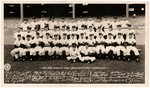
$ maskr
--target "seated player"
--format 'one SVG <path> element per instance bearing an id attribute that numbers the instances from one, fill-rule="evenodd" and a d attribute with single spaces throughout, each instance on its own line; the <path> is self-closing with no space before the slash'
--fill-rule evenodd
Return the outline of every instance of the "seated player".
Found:
<path id="1" fill-rule="evenodd" d="M 114 41 L 113 36 L 110 32 L 108 35 L 108 37 L 105 42 L 106 42 L 106 47 L 105 45 L 106 49 L 105 51 L 106 57 L 106 58 L 110 58 L 109 59 L 113 58 L 114 59 L 116 54 L 116 50 L 114 46 L 113 47 Z"/>
<path id="2" fill-rule="evenodd" d="M 34 31 L 29 30 L 31 29 L 26 29 L 28 30 L 24 31 L 22 35 L 23 39 L 27 40 L 26 39 L 26 36 L 29 35 L 30 35 L 31 39 L 32 39 L 36 36 L 36 32 Z"/>
<path id="3" fill-rule="evenodd" d="M 60 44 L 59 35 L 55 34 L 57 35 L 54 35 L 54 38 L 52 44 L 52 48 L 53 54 L 52 58 L 54 59 L 58 59 L 60 56 L 59 57 L 60 53 Z"/>
<path id="4" fill-rule="evenodd" d="M 70 52 L 68 58 L 67 56 L 67 60 L 72 62 L 76 62 L 77 59 L 81 57 L 80 54 L 80 53 L 76 45 L 72 45 L 69 49 Z"/>
<path id="5" fill-rule="evenodd" d="M 46 37 L 43 39 L 44 45 L 44 46 L 39 53 L 39 54 L 42 58 L 43 60 L 46 59 L 50 59 L 49 56 L 49 48 L 51 51 L 50 43 L 52 42 L 52 38 L 51 40 L 49 33 L 46 33 Z"/>
<path id="6" fill-rule="evenodd" d="M 125 41 L 126 45 L 129 45 L 136 46 L 136 39 L 134 38 L 134 34 L 133 33 L 129 33 L 129 35 L 126 39 Z"/>
<path id="7" fill-rule="evenodd" d="M 27 34 L 26 39 L 24 42 L 24 46 L 25 46 L 21 52 L 21 56 L 23 60 L 31 59 L 30 58 L 30 54 L 31 42 L 32 40 L 30 35 L 28 35 Z"/>
<path id="8" fill-rule="evenodd" d="M 37 59 L 41 59 L 41 56 L 39 52 L 41 52 L 42 49 L 41 42 L 43 42 L 43 39 L 41 38 L 39 33 L 37 31 L 36 36 L 33 40 L 35 43 L 35 48 L 33 50 L 33 54 L 32 52 L 31 56 L 34 55 L 36 59 L 37 61 Z"/>
<path id="9" fill-rule="evenodd" d="M 97 34 L 96 43 L 96 55 L 97 53 L 96 57 L 99 58 L 104 57 L 105 53 L 105 45 L 104 47 L 105 43 L 105 39 L 103 38 L 103 34 L 101 33 L 100 32 L 98 36 Z"/>
<path id="10" fill-rule="evenodd" d="M 125 41 L 122 34 L 120 33 L 119 32 L 115 40 L 116 48 L 117 58 L 120 59 L 126 59 L 126 49 L 124 45 L 124 41 Z"/>
<path id="11" fill-rule="evenodd" d="M 69 41 L 67 38 L 67 34 L 64 33 L 63 36 L 64 37 L 60 40 L 62 45 L 60 48 L 60 50 L 62 54 L 62 58 L 66 58 L 68 56 L 69 52 L 69 47 L 68 49 Z"/>
<path id="12" fill-rule="evenodd" d="M 71 34 L 71 38 L 69 40 L 69 46 L 72 46 L 73 44 L 76 45 L 78 44 L 77 40 L 77 36 L 75 34 Z"/>
<path id="13" fill-rule="evenodd" d="M 96 42 L 94 38 L 94 36 L 95 35 L 91 34 L 90 33 L 89 38 L 87 41 L 89 46 L 88 48 L 89 50 L 89 56 L 92 57 L 92 60 L 94 56 L 95 58 L 96 51 L 95 50 Z M 94 60 L 95 60 L 95 59 L 94 58 Z"/>
<path id="14" fill-rule="evenodd" d="M 21 47 L 21 43 L 25 40 L 22 40 L 22 38 L 21 34 L 18 34 L 16 39 L 14 43 L 15 48 L 17 48 Z"/>
<path id="15" fill-rule="evenodd" d="M 16 40 L 17 39 L 19 34 L 22 36 L 21 39 L 23 38 L 22 34 L 24 33 L 19 29 L 14 33 L 14 39 Z"/>
<path id="16" fill-rule="evenodd" d="M 134 37 L 134 34 L 133 33 L 129 33 L 129 37 L 127 37 L 126 41 L 125 39 L 127 46 L 126 48 L 127 52 L 127 57 L 129 61 L 132 59 L 136 59 L 134 60 L 139 61 L 138 56 L 139 58 L 139 52 L 137 48 L 136 47 L 136 41 Z"/>
<path id="17" fill-rule="evenodd" d="M 78 42 L 78 46 L 85 46 L 83 45 L 87 43 L 87 38 L 86 40 L 84 33 L 81 33 L 79 36 Z"/>

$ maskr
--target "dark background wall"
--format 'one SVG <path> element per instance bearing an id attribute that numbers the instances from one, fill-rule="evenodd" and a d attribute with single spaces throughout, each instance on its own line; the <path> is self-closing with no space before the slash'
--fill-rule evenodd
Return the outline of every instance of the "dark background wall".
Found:
<path id="1" fill-rule="evenodd" d="M 111 16 L 121 16 L 126 14 L 126 5 L 124 4 L 90 4 L 86 5 L 80 4 L 76 4 L 75 7 L 75 16 L 78 17 L 82 16 L 86 17 L 90 16 L 94 17 L 101 16 L 106 16 L 104 15 Z M 40 17 L 42 15 L 46 16 L 47 17 L 72 17 L 72 7 L 68 4 L 24 4 L 23 9 L 24 7 L 24 17 L 31 17 L 35 16 Z M 4 17 L 20 17 L 20 4 L 4 4 Z M 132 14 L 140 15 L 144 15 L 145 13 L 145 4 L 131 4 L 130 3 L 129 8 L 134 8 L 134 11 L 129 11 L 129 15 L 134 15 Z M 142 9 L 141 11 L 141 8 L 144 8 L 144 10 Z"/>

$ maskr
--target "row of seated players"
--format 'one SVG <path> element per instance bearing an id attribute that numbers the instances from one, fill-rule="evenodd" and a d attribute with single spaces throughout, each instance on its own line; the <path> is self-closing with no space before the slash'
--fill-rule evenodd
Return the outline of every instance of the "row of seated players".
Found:
<path id="1" fill-rule="evenodd" d="M 20 31 L 19 31 L 14 34 L 15 39 L 15 48 L 16 49 L 12 50 L 11 54 L 15 59 L 19 59 L 20 58 L 24 60 L 30 58 L 31 60 L 34 58 L 40 57 L 49 58 L 56 58 L 60 56 L 60 57 L 67 58 L 67 60 L 73 60 L 74 63 L 78 58 L 81 62 L 88 61 L 92 61 L 92 62 L 96 60 L 96 58 L 104 57 L 108 58 L 112 58 L 125 59 L 129 60 L 134 59 L 137 61 L 139 61 L 138 57 L 139 55 L 138 49 L 135 47 L 136 43 L 135 36 L 135 32 L 129 27 L 125 33 L 125 29 L 121 29 L 119 25 L 115 33 L 113 29 L 106 29 L 108 30 L 107 32 L 102 30 L 101 28 L 97 29 L 97 32 L 93 31 L 94 29 L 90 26 L 89 29 L 77 31 L 78 30 L 74 30 L 74 27 L 71 28 L 75 31 L 70 31 L 66 30 L 61 32 L 56 28 L 53 30 L 49 30 L 45 29 L 40 31 L 30 31 L 30 29 L 29 28 L 26 32 Z"/>

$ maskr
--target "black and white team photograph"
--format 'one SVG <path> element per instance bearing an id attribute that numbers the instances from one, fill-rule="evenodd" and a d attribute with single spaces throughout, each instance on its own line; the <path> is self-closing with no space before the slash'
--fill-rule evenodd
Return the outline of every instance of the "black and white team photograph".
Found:
<path id="1" fill-rule="evenodd" d="M 146 79 L 145 76 L 146 58 L 145 54 L 146 38 L 146 25 L 145 21 L 146 13 L 146 3 L 106 3 L 63 3 L 8 3 L 3 3 L 4 24 L 3 22 L 4 38 L 4 84 L 43 84 L 41 83 L 48 84 L 62 83 L 65 84 L 85 84 L 83 83 L 92 84 L 132 84 L 145 84 Z"/>

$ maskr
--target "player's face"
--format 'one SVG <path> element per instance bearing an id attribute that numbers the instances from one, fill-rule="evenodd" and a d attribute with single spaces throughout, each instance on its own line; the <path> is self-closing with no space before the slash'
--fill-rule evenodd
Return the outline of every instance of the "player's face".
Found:
<path id="1" fill-rule="evenodd" d="M 93 29 L 94 28 L 89 28 L 89 31 L 92 31 Z"/>
<path id="2" fill-rule="evenodd" d="M 118 38 L 121 38 L 121 35 L 119 33 Z"/>
<path id="3" fill-rule="evenodd" d="M 49 39 L 49 35 L 46 35 L 46 39 Z"/>
<path id="4" fill-rule="evenodd" d="M 131 33 L 129 36 L 129 37 L 131 40 L 133 36 L 132 35 Z"/>
<path id="5" fill-rule="evenodd" d="M 30 41 L 30 37 L 27 37 L 27 41 Z"/>
<path id="6" fill-rule="evenodd" d="M 73 47 L 73 51 L 75 51 L 76 47 Z"/>
<path id="7" fill-rule="evenodd" d="M 93 38 L 93 36 L 90 36 L 90 40 L 94 39 Z"/>
<path id="8" fill-rule="evenodd" d="M 48 28 L 45 28 L 45 31 L 48 31 Z"/>
<path id="9" fill-rule="evenodd" d="M 63 26 L 62 31 L 65 31 L 65 28 Z"/>
<path id="10" fill-rule="evenodd" d="M 20 37 L 19 35 L 18 40 L 21 40 L 21 36 Z"/>
<path id="11" fill-rule="evenodd" d="M 102 35 L 99 35 L 100 40 L 102 37 Z"/>
<path id="12" fill-rule="evenodd" d="M 112 39 L 112 35 L 108 35 L 108 38 L 111 39 Z"/>
<path id="13" fill-rule="evenodd" d="M 74 36 L 72 34 L 72 39 L 74 39 Z"/>
<path id="14" fill-rule="evenodd" d="M 65 35 L 63 35 L 63 39 L 66 39 L 68 37 Z"/>
<path id="15" fill-rule="evenodd" d="M 125 16 L 123 19 L 125 22 L 127 20 Z"/>
<path id="16" fill-rule="evenodd" d="M 24 20 L 24 23 L 27 24 L 27 22 L 28 21 Z"/>
<path id="17" fill-rule="evenodd" d="M 30 29 L 28 29 L 27 31 L 29 34 L 30 30 Z"/>
<path id="18" fill-rule="evenodd" d="M 85 45 L 86 49 L 88 48 L 88 45 Z"/>
<path id="19" fill-rule="evenodd" d="M 77 30 L 75 29 L 77 28 L 72 28 L 73 31 Z"/>
<path id="20" fill-rule="evenodd" d="M 59 39 L 59 36 L 57 36 L 57 39 Z"/>
<path id="21" fill-rule="evenodd" d="M 54 39 L 57 40 L 57 36 L 54 36 Z"/>
<path id="22" fill-rule="evenodd" d="M 44 21 L 44 18 L 41 18 L 42 21 Z"/>
<path id="23" fill-rule="evenodd" d="M 40 38 L 40 35 L 36 35 L 37 39 Z"/>
<path id="24" fill-rule="evenodd" d="M 82 40 L 84 37 L 84 35 L 80 35 L 81 37 Z"/>
<path id="25" fill-rule="evenodd" d="M 117 22 L 117 19 L 114 19 L 114 22 Z"/>
<path id="26" fill-rule="evenodd" d="M 101 28 L 98 28 L 98 31 L 101 32 Z"/>
<path id="27" fill-rule="evenodd" d="M 36 19 L 33 19 L 33 22 L 36 22 Z"/>

